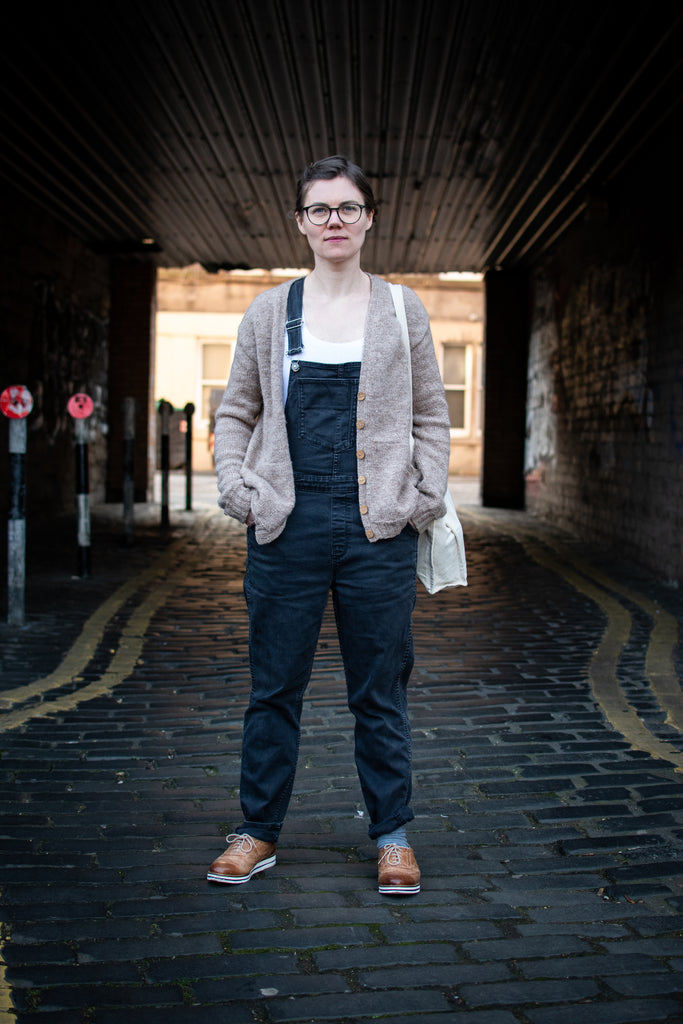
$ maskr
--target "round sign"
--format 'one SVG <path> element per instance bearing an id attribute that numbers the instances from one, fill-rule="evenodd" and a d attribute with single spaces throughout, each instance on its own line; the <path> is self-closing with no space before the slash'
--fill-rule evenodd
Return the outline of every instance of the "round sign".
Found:
<path id="1" fill-rule="evenodd" d="M 78 393 L 70 397 L 67 408 L 71 416 L 77 419 L 84 419 L 88 417 L 92 414 L 94 407 L 94 403 L 90 396 L 84 393 Z"/>
<path id="2" fill-rule="evenodd" d="M 6 388 L 0 395 L 0 410 L 6 416 L 13 419 L 21 419 L 26 417 L 31 412 L 33 405 L 33 398 L 29 390 L 24 385 L 17 385 Z"/>

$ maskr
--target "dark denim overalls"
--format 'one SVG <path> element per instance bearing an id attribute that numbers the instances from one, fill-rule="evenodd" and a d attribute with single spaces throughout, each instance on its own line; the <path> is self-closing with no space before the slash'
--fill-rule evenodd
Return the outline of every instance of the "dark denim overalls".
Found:
<path id="1" fill-rule="evenodd" d="M 249 611 L 252 688 L 244 725 L 240 794 L 244 821 L 238 831 L 266 841 L 277 841 L 292 791 L 299 747 L 299 721 L 328 595 L 331 591 L 346 677 L 349 707 L 355 718 L 355 760 L 370 821 L 369 834 L 373 839 L 411 820 L 411 742 L 406 707 L 406 687 L 413 663 L 411 616 L 415 600 L 417 533 L 409 525 L 396 538 L 369 543 L 359 513 L 355 419 L 360 363 L 332 365 L 301 361 L 292 363 L 285 413 L 295 479 L 296 503 L 282 534 L 273 543 L 258 545 L 252 526 L 248 531 L 248 554 L 244 588 Z"/>

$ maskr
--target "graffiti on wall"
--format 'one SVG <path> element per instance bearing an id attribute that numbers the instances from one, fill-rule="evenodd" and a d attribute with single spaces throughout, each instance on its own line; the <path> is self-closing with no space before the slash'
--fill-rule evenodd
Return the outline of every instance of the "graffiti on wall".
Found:
<path id="1" fill-rule="evenodd" d="M 655 397 L 648 375 L 649 360 L 647 322 L 649 286 L 637 258 L 627 265 L 588 268 L 576 285 L 559 299 L 557 289 L 546 278 L 537 280 L 534 321 L 530 342 L 525 470 L 529 481 L 540 480 L 558 458 L 572 457 L 585 463 L 584 467 L 593 476 L 609 479 L 616 470 L 617 453 L 626 444 L 647 441 L 652 429 Z"/>
<path id="2" fill-rule="evenodd" d="M 31 425 L 32 432 L 41 432 L 48 445 L 53 446 L 60 437 L 72 431 L 72 422 L 67 410 L 68 399 L 76 392 L 86 392 L 94 401 L 94 411 L 88 422 L 89 430 L 95 435 L 100 434 L 106 421 L 107 343 L 107 321 L 81 305 L 74 299 L 58 298 L 53 282 L 40 279 L 36 284 L 31 344 L 30 375 L 35 404 Z"/>
<path id="3" fill-rule="evenodd" d="M 554 462 L 557 446 L 557 413 L 562 403 L 563 387 L 562 381 L 558 374 L 558 352 L 559 344 L 552 289 L 548 280 L 540 279 L 537 283 L 535 313 L 530 335 L 528 365 L 525 458 L 525 475 L 528 483 L 542 483 L 545 479 L 546 468 Z"/>

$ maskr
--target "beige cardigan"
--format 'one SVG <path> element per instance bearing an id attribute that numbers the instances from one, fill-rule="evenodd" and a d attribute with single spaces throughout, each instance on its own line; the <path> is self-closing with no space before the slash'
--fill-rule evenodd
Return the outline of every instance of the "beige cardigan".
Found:
<path id="1" fill-rule="evenodd" d="M 412 358 L 414 451 L 411 459 L 409 437 L 411 431 L 407 355 L 387 282 L 371 275 L 371 294 L 366 321 L 357 406 L 357 457 L 360 512 L 370 542 L 397 536 L 410 519 L 419 531 L 445 512 L 443 498 L 447 485 L 450 446 L 448 409 L 433 347 L 428 316 L 416 293 L 403 287 Z M 285 338 L 286 305 L 290 281 L 257 295 L 240 324 L 230 379 L 215 419 L 215 458 L 220 504 L 226 514 L 244 523 L 250 511 L 254 516 L 256 541 L 261 544 L 273 541 L 282 531 L 296 500 L 284 411 L 282 373 Z"/>

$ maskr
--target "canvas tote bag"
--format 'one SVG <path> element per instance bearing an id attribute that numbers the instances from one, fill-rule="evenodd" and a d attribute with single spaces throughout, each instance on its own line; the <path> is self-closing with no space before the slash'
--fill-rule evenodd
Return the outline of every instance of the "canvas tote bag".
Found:
<path id="1" fill-rule="evenodd" d="M 434 594 L 446 587 L 467 586 L 467 570 L 463 531 L 448 487 L 444 497 L 446 508 L 445 515 L 435 520 L 420 533 L 418 542 L 417 575 L 429 593 Z M 402 285 L 390 284 L 396 314 L 401 326 L 402 337 L 408 351 L 408 364 L 410 376 L 410 390 L 412 407 L 412 380 L 409 337 L 403 297 Z M 411 434 L 411 451 L 413 442 Z"/>

